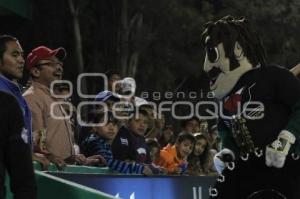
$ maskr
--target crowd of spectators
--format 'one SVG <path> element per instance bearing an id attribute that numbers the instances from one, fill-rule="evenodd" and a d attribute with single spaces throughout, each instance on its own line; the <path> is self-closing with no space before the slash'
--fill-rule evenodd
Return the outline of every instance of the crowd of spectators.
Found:
<path id="1" fill-rule="evenodd" d="M 182 120 L 173 120 L 173 123 L 180 122 L 180 129 L 176 131 L 172 124 L 165 122 L 165 116 L 155 109 L 153 103 L 134 95 L 136 87 L 135 81 L 131 78 L 126 78 L 122 79 L 120 74 L 115 71 L 108 74 L 109 90 L 105 90 L 98 93 L 95 99 L 96 102 L 101 102 L 102 104 L 94 106 L 90 111 L 89 118 L 87 123 L 89 127 L 83 127 L 79 133 L 80 134 L 78 142 L 82 153 L 87 156 L 96 155 L 101 155 L 106 161 L 106 165 L 113 170 L 121 173 L 130 174 L 129 173 L 151 175 L 155 174 L 162 175 L 191 175 L 195 176 L 212 175 L 217 175 L 213 163 L 213 157 L 220 149 L 217 133 L 216 125 L 208 125 L 208 122 L 200 119 L 194 116 L 188 119 Z M 95 124 L 102 125 L 94 128 Z M 114 77 L 117 85 L 111 77 Z"/>
<path id="2" fill-rule="evenodd" d="M 13 192 L 21 198 L 26 198 L 26 194 L 33 199 L 36 191 L 32 169 L 31 161 L 37 161 L 45 171 L 50 163 L 54 163 L 60 170 L 69 164 L 100 167 L 107 167 L 113 171 L 125 174 L 162 175 L 190 175 L 194 176 L 213 175 L 217 173 L 213 163 L 213 158 L 220 150 L 220 141 L 216 123 L 212 124 L 195 116 L 182 120 L 173 119 L 172 123 L 166 123 L 164 115 L 159 111 L 154 103 L 136 96 L 136 83 L 133 77 L 122 77 L 118 71 L 110 71 L 106 73 L 107 79 L 107 90 L 99 91 L 94 100 L 95 106 L 89 109 L 87 119 L 83 124 L 77 121 L 77 110 L 70 100 L 71 87 L 59 81 L 63 79 L 64 63 L 67 54 L 65 49 L 61 47 L 54 49 L 44 46 L 35 47 L 25 58 L 21 44 L 17 39 L 9 35 L 0 35 L 0 103 L 2 107 L 1 121 L 6 121 L 1 126 L 1 155 L 5 158 L 1 158 L 1 182 L 4 181 L 4 169 L 8 170 L 14 186 Z M 20 182 L 15 175 L 22 172 L 22 168 L 28 169 L 27 175 L 31 191 L 26 193 L 21 189 Z M 24 154 L 23 166 L 19 166 L 12 155 L 7 158 L 6 154 L 16 154 L 10 146 L 19 146 Z M 24 68 L 29 72 L 30 76 L 25 90 L 17 83 L 23 76 Z M 300 64 L 290 70 L 296 77 L 300 72 Z M 175 123 L 180 123 L 180 129 L 173 128 Z M 4 195 L 4 189 L 0 188 L 0 197 Z M 11 124 L 14 119 L 17 125 Z M 10 114 L 15 112 L 15 117 Z M 18 177 L 26 176 L 26 173 Z M 20 107 L 15 107 L 16 103 Z"/>
<path id="3" fill-rule="evenodd" d="M 17 39 L 8 35 L 1 35 L 0 42 L 1 63 L 0 68 L 0 91 L 5 92 L 15 98 L 22 111 L 24 121 L 22 131 L 16 132 L 31 151 L 30 161 L 36 161 L 42 165 L 42 169 L 46 170 L 52 161 L 60 170 L 69 164 L 100 167 L 107 167 L 114 172 L 125 174 L 164 175 L 212 175 L 216 173 L 212 163 L 213 156 L 219 149 L 219 144 L 215 130 L 212 126 L 207 125 L 207 121 L 203 121 L 196 117 L 181 121 L 173 119 L 173 123 L 165 122 L 165 116 L 156 109 L 155 103 L 146 100 L 135 95 L 136 83 L 132 77 L 123 77 L 116 71 L 110 71 L 106 73 L 108 80 L 107 90 L 99 91 L 94 100 L 95 105 L 88 110 L 88 116 L 84 124 L 77 122 L 77 111 L 69 96 L 71 87 L 59 81 L 63 79 L 64 63 L 67 54 L 65 49 L 61 47 L 54 49 L 44 46 L 35 47 L 25 58 L 21 45 Z M 24 69 L 29 72 L 30 78 L 25 89 L 17 82 L 23 77 Z M 176 122 L 181 124 L 180 130 L 173 127 Z"/>

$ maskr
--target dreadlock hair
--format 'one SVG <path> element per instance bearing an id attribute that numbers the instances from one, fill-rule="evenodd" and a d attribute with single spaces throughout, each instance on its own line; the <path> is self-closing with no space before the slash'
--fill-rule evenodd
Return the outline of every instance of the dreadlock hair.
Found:
<path id="1" fill-rule="evenodd" d="M 225 54 L 230 60 L 230 70 L 234 70 L 235 68 L 239 67 L 239 64 L 235 57 L 234 52 L 235 42 L 238 42 L 241 46 L 243 50 L 244 54 L 249 60 L 249 61 L 254 67 L 258 65 L 265 66 L 266 62 L 265 57 L 266 59 L 265 51 L 261 40 L 256 32 L 252 27 L 249 22 L 245 17 L 241 17 L 237 19 L 229 15 L 228 15 L 215 22 L 211 21 L 206 24 L 205 29 L 202 34 L 202 41 L 206 47 L 207 45 L 205 42 L 206 37 L 209 36 L 212 42 L 215 46 L 220 43 L 223 43 Z"/>

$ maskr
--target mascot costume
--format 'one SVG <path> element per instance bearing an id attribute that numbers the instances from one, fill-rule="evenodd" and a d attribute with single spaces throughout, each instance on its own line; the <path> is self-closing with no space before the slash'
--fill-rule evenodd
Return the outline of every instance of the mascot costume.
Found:
<path id="1" fill-rule="evenodd" d="M 227 16 L 215 22 L 208 22 L 202 35 L 203 42 L 205 46 L 206 54 L 204 65 L 204 70 L 208 73 L 210 80 L 210 88 L 220 102 L 218 127 L 223 149 L 214 157 L 215 165 L 219 173 L 216 183 L 209 191 L 211 198 L 232 199 L 277 199 L 300 199 L 300 171 L 299 148 L 300 122 L 300 84 L 297 78 L 286 69 L 278 66 L 266 64 L 264 49 L 258 36 L 245 18 L 236 19 L 231 16 Z"/>

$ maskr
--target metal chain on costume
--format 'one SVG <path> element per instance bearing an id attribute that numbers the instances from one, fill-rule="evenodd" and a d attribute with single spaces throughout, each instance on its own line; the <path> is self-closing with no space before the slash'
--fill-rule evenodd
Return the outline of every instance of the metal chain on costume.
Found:
<path id="1" fill-rule="evenodd" d="M 295 154 L 296 153 L 292 153 L 291 155 L 293 159 L 294 160 L 298 160 L 300 157 L 300 156 Z"/>
<path id="2" fill-rule="evenodd" d="M 255 153 L 256 151 L 258 155 L 260 155 L 262 154 L 257 152 L 258 150 L 259 149 L 255 148 L 254 143 L 251 136 L 249 131 L 246 125 L 246 119 L 242 117 L 236 117 L 232 120 L 231 125 L 233 137 L 237 145 L 240 149 L 241 159 L 245 161 L 247 161 L 250 153 Z"/>
<path id="3" fill-rule="evenodd" d="M 261 149 L 255 148 L 255 151 L 254 152 L 257 157 L 261 157 L 263 154 L 263 150 Z"/>
<path id="4" fill-rule="evenodd" d="M 243 154 L 239 157 L 244 161 L 247 161 L 249 157 L 249 153 L 243 153 L 245 154 L 241 153 Z"/>
<path id="5" fill-rule="evenodd" d="M 225 181 L 225 176 L 221 174 L 217 177 L 217 181 L 222 183 L 223 182 Z"/>
<path id="6" fill-rule="evenodd" d="M 215 188 L 210 187 L 209 190 L 209 195 L 212 197 L 217 197 L 218 195 L 218 190 Z"/>
<path id="7" fill-rule="evenodd" d="M 235 167 L 235 162 L 228 162 L 227 164 L 227 168 L 232 171 Z"/>

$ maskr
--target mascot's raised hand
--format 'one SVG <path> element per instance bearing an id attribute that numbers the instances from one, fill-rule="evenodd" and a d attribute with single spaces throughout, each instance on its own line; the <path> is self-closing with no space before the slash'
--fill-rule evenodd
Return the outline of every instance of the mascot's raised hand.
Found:
<path id="1" fill-rule="evenodd" d="M 286 157 L 290 149 L 291 145 L 295 143 L 295 136 L 291 133 L 289 131 L 283 130 L 278 136 L 278 138 L 269 145 L 266 148 L 266 165 L 270 167 L 282 168 L 284 165 Z"/>

